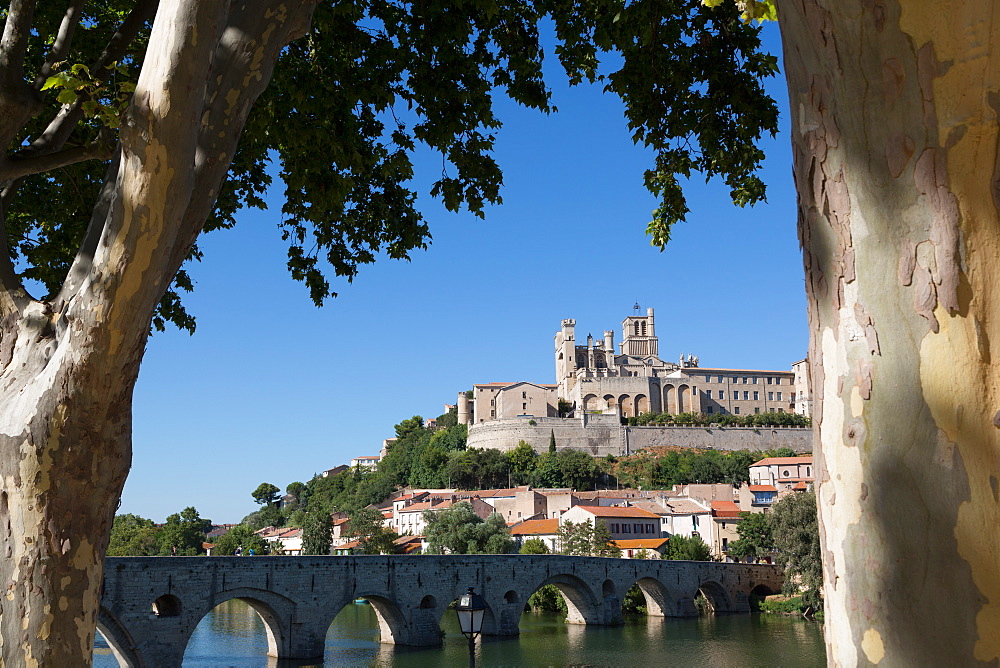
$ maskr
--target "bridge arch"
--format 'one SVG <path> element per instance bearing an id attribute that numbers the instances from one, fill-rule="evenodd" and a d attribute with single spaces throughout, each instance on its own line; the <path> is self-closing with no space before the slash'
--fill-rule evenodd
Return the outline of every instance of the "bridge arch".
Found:
<path id="1" fill-rule="evenodd" d="M 588 584 L 574 574 L 557 574 L 547 578 L 536 586 L 532 592 L 536 591 L 546 585 L 554 585 L 559 591 L 567 606 L 568 611 L 566 622 L 572 624 L 597 624 L 602 623 L 596 610 L 600 601 Z"/>
<path id="2" fill-rule="evenodd" d="M 182 609 L 181 601 L 178 597 L 171 594 L 166 594 L 159 597 L 152 602 L 152 612 L 158 617 L 177 617 L 181 615 Z"/>
<path id="3" fill-rule="evenodd" d="M 221 592 L 212 599 L 211 607 L 201 612 L 197 623 L 192 627 L 191 632 L 208 612 L 229 600 L 238 599 L 250 606 L 261 618 L 264 625 L 268 646 L 267 655 L 272 657 L 287 656 L 289 641 L 289 629 L 285 622 L 292 619 L 295 606 L 293 601 L 272 591 L 250 588 L 240 588 Z M 184 640 L 185 649 L 190 637 L 190 632 Z"/>
<path id="4" fill-rule="evenodd" d="M 708 580 L 703 582 L 699 585 L 698 592 L 702 594 L 708 603 L 711 609 L 715 613 L 726 613 L 735 611 L 732 600 L 726 588 L 719 583 L 713 580 Z"/>
<path id="5" fill-rule="evenodd" d="M 646 602 L 647 615 L 651 617 L 669 617 L 684 616 L 677 601 L 682 597 L 663 583 L 660 579 L 650 576 L 640 577 L 634 584 L 641 590 Z"/>
<path id="6" fill-rule="evenodd" d="M 384 596 L 372 594 L 359 594 L 357 598 L 364 598 L 370 603 L 375 613 L 379 627 L 381 643 L 398 644 L 410 644 L 410 639 L 407 630 L 407 621 L 398 604 L 394 601 Z M 437 599 L 431 595 L 422 597 L 419 609 L 437 612 Z M 335 617 L 346 604 L 336 610 Z M 353 601 L 346 603 L 350 605 Z"/>
<path id="7" fill-rule="evenodd" d="M 129 668 L 141 668 L 146 665 L 140 653 L 135 650 L 136 644 L 130 633 L 120 621 L 108 610 L 104 606 L 100 606 L 98 611 L 97 628 L 105 639 L 120 666 L 125 666 Z"/>

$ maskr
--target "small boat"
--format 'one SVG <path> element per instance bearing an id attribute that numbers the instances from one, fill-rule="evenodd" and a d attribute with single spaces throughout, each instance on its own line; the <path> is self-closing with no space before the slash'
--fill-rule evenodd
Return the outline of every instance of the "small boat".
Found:
<path id="1" fill-rule="evenodd" d="M 368 600 L 364 598 L 358 598 L 354 600 L 355 605 L 356 604 L 369 604 Z"/>

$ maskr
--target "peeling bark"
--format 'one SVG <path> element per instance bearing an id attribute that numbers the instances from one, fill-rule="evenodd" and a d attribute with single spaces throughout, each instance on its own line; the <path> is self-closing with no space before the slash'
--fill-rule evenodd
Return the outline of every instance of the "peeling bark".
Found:
<path id="1" fill-rule="evenodd" d="M 154 309 L 211 211 L 251 105 L 267 84 L 281 48 L 307 29 L 313 1 L 240 3 L 180 0 L 160 5 L 135 95 L 122 126 L 118 160 L 113 161 L 106 187 L 87 236 L 97 243 L 85 242 L 58 298 L 49 303 L 31 300 L 6 282 L 0 294 L 0 406 L 0 621 L 0 666 L 89 666 L 98 610 L 103 560 L 112 520 L 131 461 L 131 401 Z"/>
<path id="2" fill-rule="evenodd" d="M 1000 51 L 989 48 L 1000 36 L 1000 22 L 991 3 L 882 0 L 778 0 L 792 115 L 794 171 L 799 197 L 799 231 L 806 271 L 817 451 L 817 481 L 824 562 L 828 658 L 830 665 L 961 665 L 1000 661 L 1000 510 L 997 479 L 1000 472 L 1000 383 L 991 365 L 991 343 L 1000 339 L 1000 212 L 998 206 Z"/>

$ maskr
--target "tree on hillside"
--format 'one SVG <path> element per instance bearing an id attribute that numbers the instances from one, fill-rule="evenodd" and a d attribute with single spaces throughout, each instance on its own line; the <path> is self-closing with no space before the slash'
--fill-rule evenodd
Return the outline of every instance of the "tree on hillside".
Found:
<path id="1" fill-rule="evenodd" d="M 557 452 L 556 442 L 554 434 L 554 430 L 550 430 L 550 436 L 548 448 L 548 452 L 553 453 Z"/>
<path id="2" fill-rule="evenodd" d="M 191 556 L 203 553 L 202 544 L 205 540 L 205 535 L 211 528 L 211 521 L 200 517 L 195 507 L 187 507 L 179 513 L 169 515 L 157 535 L 157 539 L 160 555 L 170 555 L 176 546 L 176 554 Z"/>
<path id="3" fill-rule="evenodd" d="M 264 482 L 259 485 L 252 494 L 256 503 L 263 505 L 269 505 L 273 504 L 279 499 L 280 489 L 272 484 Z"/>
<path id="4" fill-rule="evenodd" d="M 688 537 L 675 534 L 669 538 L 666 551 L 664 553 L 663 558 L 669 560 L 708 561 L 712 560 L 711 549 L 699 536 L 694 536 Z"/>
<path id="5" fill-rule="evenodd" d="M 235 554 L 238 548 L 242 548 L 242 555 L 249 556 L 251 548 L 258 555 L 267 554 L 269 545 L 259 535 L 255 534 L 252 528 L 244 524 L 239 524 L 232 528 L 224 535 L 216 539 L 212 555 L 219 556 L 231 556 Z"/>
<path id="6" fill-rule="evenodd" d="M 530 445 L 524 441 L 519 441 L 517 446 L 505 453 L 511 478 L 514 485 L 523 485 L 529 483 L 531 476 L 538 464 L 538 455 Z"/>
<path id="7" fill-rule="evenodd" d="M 621 553 L 615 544 L 611 537 L 610 531 L 604 522 L 597 522 L 596 525 L 589 520 L 578 523 L 567 521 L 561 523 L 559 528 L 558 537 L 559 552 L 566 555 L 579 556 L 591 556 L 620 557 Z"/>
<path id="8" fill-rule="evenodd" d="M 107 556 L 153 556 L 158 555 L 160 551 L 157 536 L 159 530 L 152 521 L 132 514 L 115 515 L 111 532 Z"/>
<path id="9" fill-rule="evenodd" d="M 803 604 L 818 610 L 823 608 L 821 593 L 823 580 L 821 551 L 817 517 L 816 495 L 811 491 L 789 495 L 772 505 L 768 520 L 780 563 L 785 567 L 785 593 L 796 594 L 801 592 Z"/>
<path id="10" fill-rule="evenodd" d="M 737 532 L 740 538 L 728 544 L 728 554 L 736 559 L 741 560 L 745 559 L 756 560 L 767 556 L 775 550 L 775 543 L 768 514 L 745 512 L 740 512 L 741 521 L 737 524 Z"/>
<path id="11" fill-rule="evenodd" d="M 395 548 L 394 541 L 400 536 L 385 525 L 385 519 L 381 512 L 375 508 L 365 507 L 352 513 L 348 524 L 349 528 L 349 535 L 359 543 L 357 551 L 362 554 L 392 554 Z"/>
<path id="12" fill-rule="evenodd" d="M 459 502 L 451 507 L 440 511 L 425 511 L 424 518 L 426 523 L 425 536 L 428 545 L 427 554 L 504 554 L 510 552 L 513 545 L 509 531 L 502 517 L 496 513 L 492 513 L 484 520 L 475 514 L 471 505 L 467 502 Z"/>
<path id="13" fill-rule="evenodd" d="M 548 547 L 544 541 L 538 538 L 529 538 L 523 542 L 519 550 L 519 554 L 548 554 L 550 551 Z"/>
<path id="14" fill-rule="evenodd" d="M 302 555 L 327 555 L 331 554 L 333 524 L 332 517 L 328 511 L 314 511 L 306 514 L 302 528 Z"/>

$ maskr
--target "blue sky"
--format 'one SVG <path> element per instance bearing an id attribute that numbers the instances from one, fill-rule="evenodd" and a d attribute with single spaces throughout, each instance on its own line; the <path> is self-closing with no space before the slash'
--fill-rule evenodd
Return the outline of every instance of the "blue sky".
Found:
<path id="1" fill-rule="evenodd" d="M 303 286 L 289 278 L 278 228 L 280 185 L 271 196 L 271 212 L 244 211 L 236 228 L 203 237 L 204 262 L 191 268 L 197 290 L 185 300 L 199 324 L 194 337 L 173 330 L 151 337 L 135 393 L 133 467 L 118 511 L 160 520 L 190 504 L 215 522 L 235 522 L 256 508 L 250 494 L 264 480 L 282 487 L 361 455 L 375 454 L 398 422 L 413 415 L 433 417 L 476 381 L 554 381 L 552 338 L 562 318 L 576 318 L 578 338 L 612 329 L 621 340 L 620 324 L 635 303 L 656 308 L 661 357 L 674 361 L 680 353 L 699 355 L 702 366 L 787 369 L 806 354 L 807 336 L 802 266 L 795 230 L 795 203 L 787 125 L 787 98 L 782 77 L 768 86 L 781 107 L 782 135 L 765 142 L 768 203 L 745 209 L 734 208 L 723 185 L 696 178 L 686 187 L 691 212 L 663 253 L 651 247 L 644 231 L 655 203 L 641 183 L 651 155 L 631 144 L 618 99 L 591 87 L 567 88 L 553 69 L 550 81 L 559 113 L 547 116 L 502 102 L 496 156 L 505 174 L 504 205 L 490 208 L 484 220 L 449 212 L 427 195 L 420 201 L 434 238 L 428 251 L 415 253 L 411 262 L 384 261 L 365 267 L 353 284 L 337 285 L 340 296 L 317 310 Z M 440 169 L 440 160 L 426 159 L 424 180 Z M 771 52 L 778 52 L 776 28 L 767 27 Z"/>

